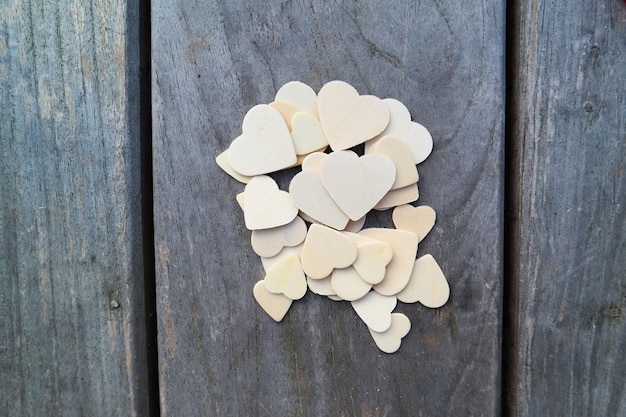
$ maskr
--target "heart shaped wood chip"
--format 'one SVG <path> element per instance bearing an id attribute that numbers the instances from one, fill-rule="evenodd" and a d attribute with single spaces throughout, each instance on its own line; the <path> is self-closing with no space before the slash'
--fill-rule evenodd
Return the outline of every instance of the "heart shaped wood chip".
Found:
<path id="1" fill-rule="evenodd" d="M 323 86 L 318 95 L 318 108 L 320 120 L 330 146 L 335 151 L 345 150 L 360 144 L 374 137 L 384 130 L 389 121 L 389 112 L 382 100 L 373 96 L 360 96 L 355 88 L 343 81 L 331 81 Z"/>
<path id="2" fill-rule="evenodd" d="M 427 254 L 416 260 L 409 283 L 397 296 L 400 301 L 407 303 L 413 303 L 418 301 L 425 306 L 431 308 L 438 308 L 444 305 L 448 300 L 450 293 L 449 285 L 441 269 L 436 261 L 431 255 Z"/>
<path id="3" fill-rule="evenodd" d="M 395 179 L 395 166 L 389 158 L 383 155 L 371 154 L 360 157 L 352 151 L 340 151 L 329 154 L 321 164 L 320 175 L 322 183 L 332 198 L 346 215 L 353 220 L 358 220 L 373 208 L 385 195 L 390 189 Z"/>
<path id="4" fill-rule="evenodd" d="M 396 306 L 398 299 L 394 296 L 389 296 L 381 295 L 373 290 L 358 300 L 351 302 L 353 308 L 357 314 L 370 329 L 379 332 L 385 332 L 391 325 L 391 313 Z"/>
<path id="5" fill-rule="evenodd" d="M 293 301 L 283 294 L 276 294 L 268 291 L 263 280 L 257 282 L 253 288 L 253 293 L 254 297 L 258 303 L 269 316 L 277 322 L 280 322 L 284 317 L 290 308 Z"/>
<path id="6" fill-rule="evenodd" d="M 281 293 L 293 300 L 297 300 L 301 298 L 305 295 L 307 288 L 306 279 L 299 258 L 297 254 L 291 254 L 270 268 L 265 277 L 265 286 L 267 290 L 273 293 Z"/>
<path id="7" fill-rule="evenodd" d="M 415 207 L 407 204 L 396 207 L 393 211 L 392 215 L 392 219 L 395 226 L 398 229 L 409 231 L 418 235 L 419 241 L 423 240 L 433 227 L 436 220 L 436 212 L 430 206 L 419 206 Z"/>
<path id="8" fill-rule="evenodd" d="M 313 279 L 321 279 L 330 275 L 334 268 L 345 268 L 352 265 L 356 259 L 357 255 L 357 251 L 356 246 L 351 239 L 347 237 L 335 230 L 322 225 L 312 224 L 305 239 L 302 257 L 302 265 L 307 276 Z"/>
<path id="9" fill-rule="evenodd" d="M 297 112 L 292 119 L 292 129 L 291 134 L 294 145 L 295 151 L 297 155 L 306 155 L 325 147 L 328 145 L 327 139 L 317 118 L 311 114 L 306 112 Z"/>
<path id="10" fill-rule="evenodd" d="M 291 222 L 285 225 L 269 229 L 257 230 L 253 230 L 251 236 L 251 241 L 252 247 L 256 254 L 262 257 L 272 257 L 276 255 L 286 246 L 292 247 L 301 244 L 305 239 L 307 232 L 307 228 L 304 221 L 301 217 L 297 216 Z"/>
<path id="11" fill-rule="evenodd" d="M 246 228 L 250 230 L 268 229 L 284 225 L 290 222 L 296 217 L 298 210 L 288 192 L 279 190 L 275 181 L 271 178 L 267 176 L 256 176 L 245 186 L 244 201 L 244 216 Z"/>
<path id="12" fill-rule="evenodd" d="M 407 335 L 411 328 L 411 323 L 407 316 L 401 313 L 391 313 L 391 323 L 390 328 L 383 332 L 379 332 L 373 331 L 370 327 L 369 331 L 374 341 L 380 350 L 386 353 L 394 353 L 401 347 L 401 339 Z"/>
<path id="13" fill-rule="evenodd" d="M 364 281 L 356 270 L 351 265 L 350 267 L 339 269 L 334 269 L 331 275 L 331 286 L 333 289 L 335 294 L 347 301 L 352 301 L 360 299 L 370 291 L 372 285 Z"/>
<path id="14" fill-rule="evenodd" d="M 246 176 L 254 176 L 274 172 L 291 166 L 296 163 L 297 159 L 290 132 L 280 112 L 268 105 L 258 105 L 250 109 L 243 120 L 242 129 L 243 133 L 232 142 L 229 149 L 228 160 L 231 167 L 237 172 Z"/>
<path id="15" fill-rule="evenodd" d="M 317 95 L 313 89 L 304 83 L 297 81 L 292 81 L 283 85 L 277 92 L 275 98 L 276 101 L 286 102 L 291 104 L 301 111 L 307 112 L 319 119 L 317 105 L 318 98 Z"/>
<path id="16" fill-rule="evenodd" d="M 415 184 L 419 180 L 418 172 L 409 147 L 400 138 L 393 136 L 385 136 L 378 141 L 373 149 L 373 153 L 381 154 L 386 156 L 391 159 L 395 166 L 396 170 L 396 177 L 391 189 L 393 190 Z"/>

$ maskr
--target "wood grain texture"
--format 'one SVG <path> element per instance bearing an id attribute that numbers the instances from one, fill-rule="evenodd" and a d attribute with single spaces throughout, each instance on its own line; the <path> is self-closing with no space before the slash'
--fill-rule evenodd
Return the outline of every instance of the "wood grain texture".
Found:
<path id="1" fill-rule="evenodd" d="M 623 173 L 626 155 L 626 10 L 623 1 L 573 2 L 519 1 L 515 10 L 518 36 L 513 44 L 515 79 L 512 90 L 511 147 L 513 202 L 513 247 L 509 275 L 512 284 L 511 329 L 507 406 L 512 416 L 626 416 L 626 367 L 623 362 L 626 355 L 626 185 Z"/>
<path id="2" fill-rule="evenodd" d="M 500 402 L 501 282 L 502 271 L 504 2 L 353 2 L 171 1 L 157 0 L 152 3 L 153 67 L 154 196 L 161 410 L 163 416 L 201 415 L 212 416 L 297 416 L 498 415 Z M 407 314 L 414 326 L 398 353 L 388 356 L 378 351 L 363 324 L 347 303 L 336 303 L 311 294 L 294 304 L 282 324 L 274 323 L 254 302 L 251 288 L 263 275 L 260 261 L 253 252 L 235 196 L 244 188 L 220 170 L 213 160 L 239 134 L 244 113 L 255 104 L 271 102 L 280 85 L 294 79 L 304 81 L 317 90 L 326 82 L 337 78 L 351 83 L 362 93 L 400 99 L 435 138 L 435 151 L 420 167 L 420 202 L 436 208 L 439 222 L 421 246 L 420 253 L 432 253 L 447 275 L 453 291 L 449 305 L 437 311 L 414 305 L 401 305 L 397 310 Z M 367 224 L 392 227 L 390 211 L 372 215 Z M 284 190 L 294 171 L 275 175 Z"/>
<path id="3" fill-rule="evenodd" d="M 137 9 L 123 1 L 86 1 L 8 0 L 0 4 L 0 140 L 0 387 L 0 414 L 7 416 L 119 416 L 146 415 L 147 406 L 141 238 L 138 104 Z"/>

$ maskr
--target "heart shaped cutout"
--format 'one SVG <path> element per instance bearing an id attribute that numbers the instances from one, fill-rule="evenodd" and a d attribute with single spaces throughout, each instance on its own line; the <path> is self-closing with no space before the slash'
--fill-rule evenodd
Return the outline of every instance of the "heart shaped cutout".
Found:
<path id="1" fill-rule="evenodd" d="M 281 293 L 293 300 L 297 300 L 301 298 L 305 295 L 307 288 L 306 279 L 298 255 L 291 254 L 270 268 L 265 277 L 265 286 L 267 290 L 273 293 Z"/>
<path id="2" fill-rule="evenodd" d="M 358 300 L 351 302 L 353 308 L 357 314 L 370 329 L 379 332 L 385 332 L 391 325 L 391 313 L 396 306 L 398 299 L 394 296 L 385 296 L 373 291 Z"/>
<path id="3" fill-rule="evenodd" d="M 391 247 L 388 243 L 381 241 L 356 233 L 346 232 L 342 232 L 354 241 L 357 247 L 358 254 L 353 266 L 361 278 L 366 282 L 373 285 L 382 281 L 385 275 L 387 265 L 391 260 L 393 256 L 393 252 Z"/>
<path id="4" fill-rule="evenodd" d="M 312 114 L 305 112 L 298 112 L 293 117 L 291 122 L 292 124 L 291 134 L 294 145 L 295 151 L 297 155 L 305 155 L 316 151 L 327 146 L 328 143 L 319 121 Z"/>
<path id="5" fill-rule="evenodd" d="M 294 176 L 289 187 L 289 192 L 295 204 L 299 209 L 317 222 L 331 227 L 338 230 L 342 230 L 345 227 L 349 220 L 346 214 L 341 210 L 322 183 L 320 173 L 314 170 L 304 170 Z"/>
<path id="6" fill-rule="evenodd" d="M 416 201 L 419 197 L 419 191 L 417 183 L 401 188 L 395 190 L 391 190 L 378 202 L 374 208 L 375 209 L 380 211 L 389 209 L 393 207 L 410 203 Z"/>
<path id="7" fill-rule="evenodd" d="M 371 228 L 369 229 L 363 229 L 359 234 L 388 243 L 391 247 L 393 252 L 393 257 L 386 268 L 385 275 L 382 281 L 373 287 L 375 291 L 383 295 L 390 296 L 394 295 L 401 291 L 409 282 L 413 268 L 418 246 L 418 237 L 413 233 L 401 230 L 381 228 Z"/>
<path id="8" fill-rule="evenodd" d="M 289 103 L 296 107 L 300 111 L 308 112 L 317 118 L 319 118 L 318 113 L 318 98 L 316 93 L 310 86 L 298 81 L 292 81 L 283 85 L 276 93 L 275 100 Z"/>
<path id="9" fill-rule="evenodd" d="M 382 352 L 389 353 L 394 353 L 401 347 L 401 339 L 407 335 L 411 328 L 411 323 L 407 316 L 401 313 L 391 313 L 391 323 L 390 328 L 383 332 L 377 332 L 369 329 L 371 335 L 375 343 Z"/>
<path id="10" fill-rule="evenodd" d="M 253 289 L 253 295 L 257 302 L 270 317 L 277 322 L 280 322 L 284 317 L 290 308 L 293 301 L 283 294 L 276 294 L 268 291 L 263 280 L 256 283 Z"/>
<path id="11" fill-rule="evenodd" d="M 298 245 L 291 247 L 285 247 L 276 255 L 272 257 L 260 257 L 263 268 L 266 273 L 275 265 L 283 260 L 292 254 L 296 254 L 301 261 L 304 244 L 302 243 Z"/>
<path id="12" fill-rule="evenodd" d="M 331 295 L 335 295 L 335 292 L 332 287 L 331 282 L 331 276 L 325 278 L 319 279 L 312 279 L 307 276 L 307 284 L 310 291 L 316 294 L 326 296 Z"/>
<path id="13" fill-rule="evenodd" d="M 332 198 L 346 215 L 353 220 L 358 220 L 373 208 L 385 195 L 390 189 L 395 179 L 395 167 L 392 161 L 384 155 L 371 154 L 360 157 L 352 151 L 338 151 L 328 155 L 321 164 L 320 175 L 322 183 Z"/>
<path id="14" fill-rule="evenodd" d="M 352 86 L 342 81 L 331 81 L 323 86 L 318 95 L 318 103 L 319 118 L 329 144 L 334 151 L 344 150 L 362 143 L 374 137 L 384 130 L 389 121 L 389 112 L 382 100 L 373 96 L 360 96 Z"/>
<path id="15" fill-rule="evenodd" d="M 307 232 L 307 228 L 304 221 L 301 217 L 297 216 L 291 222 L 285 225 L 269 229 L 257 230 L 253 230 L 251 234 L 251 245 L 256 254 L 262 257 L 271 257 L 275 256 L 286 246 L 290 247 L 299 245 L 304 241 Z"/>
<path id="16" fill-rule="evenodd" d="M 330 275 L 334 268 L 345 268 L 353 264 L 357 256 L 357 250 L 352 240 L 335 230 L 319 224 L 312 224 L 306 237 L 304 244 L 302 256 L 302 266 L 307 276 L 313 279 L 321 279 Z"/>
<path id="17" fill-rule="evenodd" d="M 396 228 L 399 229 L 409 231 L 418 235 L 419 241 L 423 240 L 433 227 L 436 220 L 436 212 L 430 206 L 419 206 L 415 207 L 407 204 L 396 207 L 393 211 L 392 216 L 392 220 Z"/>
<path id="18" fill-rule="evenodd" d="M 292 221 L 296 216 L 299 209 L 295 206 L 291 197 L 287 192 L 279 190 L 275 181 L 271 178 L 267 176 L 255 176 L 245 187 L 243 202 L 244 202 L 244 218 L 246 227 L 250 230 L 267 229 L 284 225 Z"/>
<path id="19" fill-rule="evenodd" d="M 334 269 L 331 275 L 331 286 L 336 295 L 347 301 L 354 301 L 359 299 L 366 295 L 371 289 L 372 285 L 364 281 L 355 269 L 351 265 L 350 267 L 339 269 Z"/>
<path id="20" fill-rule="evenodd" d="M 438 308 L 444 305 L 448 301 L 450 293 L 449 285 L 441 269 L 436 261 L 431 255 L 427 254 L 415 261 L 414 266 L 410 280 L 408 284 L 397 296 L 400 301 L 407 303 L 413 303 L 418 301 L 425 306 L 431 308 Z"/>
<path id="21" fill-rule="evenodd" d="M 228 158 L 229 150 L 227 149 L 219 155 L 215 159 L 218 166 L 223 170 L 229 175 L 238 181 L 245 184 L 249 183 L 252 177 L 242 175 L 233 169 L 230 165 Z"/>
<path id="22" fill-rule="evenodd" d="M 409 147 L 400 138 L 393 136 L 385 136 L 378 141 L 373 149 L 373 153 L 381 154 L 387 156 L 394 163 L 396 170 L 396 177 L 391 189 L 393 190 L 415 184 L 419 180 L 418 172 Z"/>
<path id="23" fill-rule="evenodd" d="M 279 111 L 280 112 L 290 132 L 292 128 L 292 119 L 295 114 L 298 113 L 298 109 L 292 104 L 287 102 L 279 101 L 274 101 L 268 105 Z"/>
<path id="24" fill-rule="evenodd" d="M 408 109 L 398 100 L 388 98 L 382 101 L 387 108 L 389 113 L 389 122 L 386 128 L 376 137 L 365 143 L 365 152 L 369 153 L 379 140 L 384 136 L 391 135 L 398 137 L 410 148 L 413 159 L 417 165 L 422 162 L 432 153 L 433 143 L 432 137 L 426 128 L 420 124 L 412 121 Z"/>
<path id="25" fill-rule="evenodd" d="M 260 104 L 250 109 L 244 118 L 242 125 L 242 134 L 233 141 L 229 149 L 228 159 L 231 167 L 237 172 L 246 176 L 254 176 L 277 171 L 292 166 L 297 160 L 290 132 L 280 112 L 269 105 Z"/>

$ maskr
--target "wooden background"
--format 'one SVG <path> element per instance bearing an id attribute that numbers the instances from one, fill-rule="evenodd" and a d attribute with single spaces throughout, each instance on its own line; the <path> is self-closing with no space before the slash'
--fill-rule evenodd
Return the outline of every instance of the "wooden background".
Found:
<path id="1" fill-rule="evenodd" d="M 83 1 L 5 0 L 0 9 L 0 415 L 127 416 L 411 416 L 468 415 L 553 416 L 626 416 L 626 247 L 625 183 L 622 176 L 626 152 L 626 5 L 618 0 L 559 2 L 517 0 L 397 2 L 295 1 Z M 430 158 L 420 166 L 420 203 L 434 207 L 439 221 L 419 250 L 434 255 L 444 269 L 452 289 L 451 301 L 442 309 L 432 310 L 416 305 L 399 305 L 414 326 L 396 355 L 381 354 L 349 305 L 310 295 L 295 303 L 282 324 L 273 323 L 254 302 L 250 290 L 263 273 L 234 197 L 243 187 L 216 167 L 214 159 L 238 134 L 242 117 L 253 104 L 270 102 L 279 86 L 295 78 L 317 89 L 334 78 L 350 82 L 362 93 L 400 99 L 432 133 L 436 145 Z M 368 225 L 391 226 L 389 211 L 370 216 Z M 276 176 L 283 189 L 293 172 Z"/>

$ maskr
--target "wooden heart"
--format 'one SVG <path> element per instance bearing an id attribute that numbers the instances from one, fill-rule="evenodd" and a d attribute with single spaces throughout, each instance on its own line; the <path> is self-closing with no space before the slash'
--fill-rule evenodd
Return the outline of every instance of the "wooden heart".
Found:
<path id="1" fill-rule="evenodd" d="M 382 281 L 374 286 L 374 290 L 384 295 L 390 296 L 398 293 L 407 285 L 411 277 L 418 246 L 418 237 L 413 233 L 396 229 L 376 228 L 364 229 L 358 233 L 385 242 L 391 246 L 393 253 L 393 257 L 386 268 L 385 276 Z"/>
<path id="2" fill-rule="evenodd" d="M 392 215 L 392 219 L 395 226 L 398 229 L 409 231 L 418 235 L 419 241 L 423 240 L 433 227 L 436 220 L 436 212 L 430 206 L 419 206 L 415 207 L 407 204 L 396 207 L 393 211 Z"/>
<path id="3" fill-rule="evenodd" d="M 350 267 L 339 269 L 334 269 L 331 274 L 331 286 L 335 294 L 347 301 L 354 301 L 359 299 L 366 295 L 371 289 L 372 285 L 364 281 L 356 270 L 351 265 Z"/>
<path id="4" fill-rule="evenodd" d="M 252 177 L 242 175 L 233 169 L 230 165 L 228 158 L 229 150 L 227 149 L 216 157 L 216 162 L 220 168 L 226 172 L 229 175 L 238 181 L 242 183 L 246 184 L 250 181 Z"/>
<path id="5" fill-rule="evenodd" d="M 384 130 L 389 120 L 389 113 L 386 106 L 379 98 L 372 96 L 360 96 L 352 86 L 342 81 L 331 81 L 323 86 L 318 95 L 318 108 L 320 121 L 330 145 L 333 151 L 345 150 L 362 143 L 374 137 Z"/>
<path id="6" fill-rule="evenodd" d="M 307 276 L 313 279 L 321 279 L 330 275 L 334 268 L 345 268 L 353 264 L 357 256 L 357 250 L 355 245 L 352 240 L 335 230 L 319 224 L 312 224 L 305 240 L 302 256 L 302 266 Z"/>
<path id="7" fill-rule="evenodd" d="M 309 170 L 320 171 L 321 166 L 327 155 L 326 153 L 322 152 L 314 152 L 309 154 L 308 154 L 302 163 L 302 170 L 304 171 Z"/>
<path id="8" fill-rule="evenodd" d="M 343 232 L 347 236 L 351 238 L 356 244 L 358 254 L 353 266 L 361 278 L 366 282 L 373 285 L 382 281 L 385 275 L 386 268 L 393 256 L 393 252 L 391 247 L 388 243 L 365 236 L 357 233 Z"/>
<path id="9" fill-rule="evenodd" d="M 386 353 L 394 353 L 401 347 L 401 339 L 407 335 L 411 328 L 411 323 L 407 316 L 401 313 L 391 313 L 391 325 L 385 332 L 379 332 L 373 331 L 370 327 L 369 331 L 374 341 L 380 350 Z"/>
<path id="10" fill-rule="evenodd" d="M 315 221 L 331 227 L 338 230 L 342 230 L 345 227 L 349 220 L 346 214 L 342 211 L 323 185 L 320 176 L 319 172 L 312 170 L 305 170 L 295 175 L 289 186 L 289 192 L 296 206 Z"/>
<path id="11" fill-rule="evenodd" d="M 398 299 L 394 296 L 385 296 L 373 291 L 358 300 L 350 302 L 357 314 L 370 329 L 379 332 L 385 332 L 391 325 L 391 313 L 396 306 Z"/>
<path id="12" fill-rule="evenodd" d="M 395 180 L 391 188 L 393 190 L 415 184 L 419 178 L 417 169 L 410 150 L 408 146 L 402 140 L 395 136 L 386 136 L 379 140 L 373 150 L 373 153 L 381 154 L 386 156 L 391 159 L 395 166 L 396 170 L 396 175 Z"/>
<path id="13" fill-rule="evenodd" d="M 317 118 L 319 118 L 318 114 L 317 103 L 318 100 L 317 95 L 311 87 L 299 81 L 292 81 L 283 85 L 276 93 L 275 100 L 289 103 L 295 106 L 300 111 L 308 112 Z"/>
<path id="14" fill-rule="evenodd" d="M 253 230 L 251 234 L 251 244 L 254 251 L 261 257 L 272 257 L 276 255 L 286 246 L 290 247 L 299 245 L 304 241 L 307 232 L 307 228 L 304 221 L 301 217 L 297 216 L 291 222 L 285 225 L 269 229 L 257 230 Z"/>
<path id="15" fill-rule="evenodd" d="M 306 279 L 299 258 L 297 254 L 292 254 L 270 268 L 265 277 L 265 286 L 267 290 L 273 293 L 281 293 L 293 300 L 297 300 L 301 298 L 305 295 L 307 288 Z"/>
<path id="16" fill-rule="evenodd" d="M 301 259 L 304 243 L 296 246 L 290 247 L 285 247 L 276 255 L 272 257 L 260 257 L 261 261 L 264 271 L 266 272 L 275 265 L 283 260 L 292 254 L 295 254 Z"/>
<path id="17" fill-rule="evenodd" d="M 423 162 L 429 156 L 432 151 L 433 145 L 432 137 L 426 128 L 420 124 L 412 121 L 408 110 L 402 103 L 394 99 L 384 99 L 383 102 L 387 108 L 390 116 L 388 125 L 385 130 L 373 139 L 365 143 L 365 152 L 369 153 L 376 144 L 378 140 L 385 136 L 390 135 L 396 136 L 405 142 L 411 150 L 411 153 L 416 164 Z"/>
<path id="18" fill-rule="evenodd" d="M 270 317 L 277 322 L 280 322 L 284 317 L 288 311 L 293 301 L 283 294 L 276 294 L 268 291 L 263 280 L 256 283 L 253 289 L 253 295 L 257 302 Z"/>
<path id="19" fill-rule="evenodd" d="M 296 216 L 299 209 L 295 206 L 291 197 L 287 192 L 279 190 L 277 185 L 273 179 L 267 176 L 256 176 L 246 185 L 244 193 L 244 218 L 246 227 L 250 230 L 267 229 L 284 225 L 292 221 Z"/>
<path id="20" fill-rule="evenodd" d="M 297 160 L 290 132 L 282 116 L 279 111 L 268 105 L 261 104 L 250 109 L 244 118 L 242 125 L 242 135 L 234 140 L 229 149 L 228 159 L 231 167 L 240 174 L 247 176 L 253 176 L 277 171 L 292 166 Z"/>
<path id="21" fill-rule="evenodd" d="M 325 278 L 319 279 L 312 279 L 307 277 L 307 284 L 310 291 L 316 294 L 325 296 L 330 295 L 335 295 L 335 292 L 332 287 L 331 282 L 331 276 Z"/>
<path id="22" fill-rule="evenodd" d="M 298 111 L 297 107 L 290 103 L 278 101 L 273 101 L 275 102 L 269 103 L 269 105 L 280 112 L 290 132 L 292 128 L 292 118 Z"/>
<path id="23" fill-rule="evenodd" d="M 436 261 L 430 254 L 423 256 L 415 261 L 414 266 L 409 283 L 397 296 L 400 301 L 407 303 L 413 303 L 418 301 L 425 306 L 431 308 L 438 308 L 444 305 L 449 298 L 450 292 L 449 285 L 441 269 Z"/>
<path id="24" fill-rule="evenodd" d="M 416 201 L 419 197 L 419 191 L 417 183 L 401 188 L 389 191 L 385 195 L 376 205 L 374 209 L 381 211 L 389 209 L 396 206 L 403 205 Z"/>
<path id="25" fill-rule="evenodd" d="M 359 157 L 353 151 L 338 151 L 328 155 L 321 164 L 320 175 L 322 183 L 332 198 L 346 215 L 353 220 L 358 220 L 373 208 L 385 195 L 390 189 L 395 179 L 395 167 L 392 161 L 384 155 L 372 154 Z"/>
<path id="26" fill-rule="evenodd" d="M 291 134 L 294 145 L 295 151 L 297 155 L 305 155 L 311 153 L 328 145 L 327 139 L 317 118 L 309 113 L 305 112 L 297 112 L 292 119 L 292 127 Z"/>

